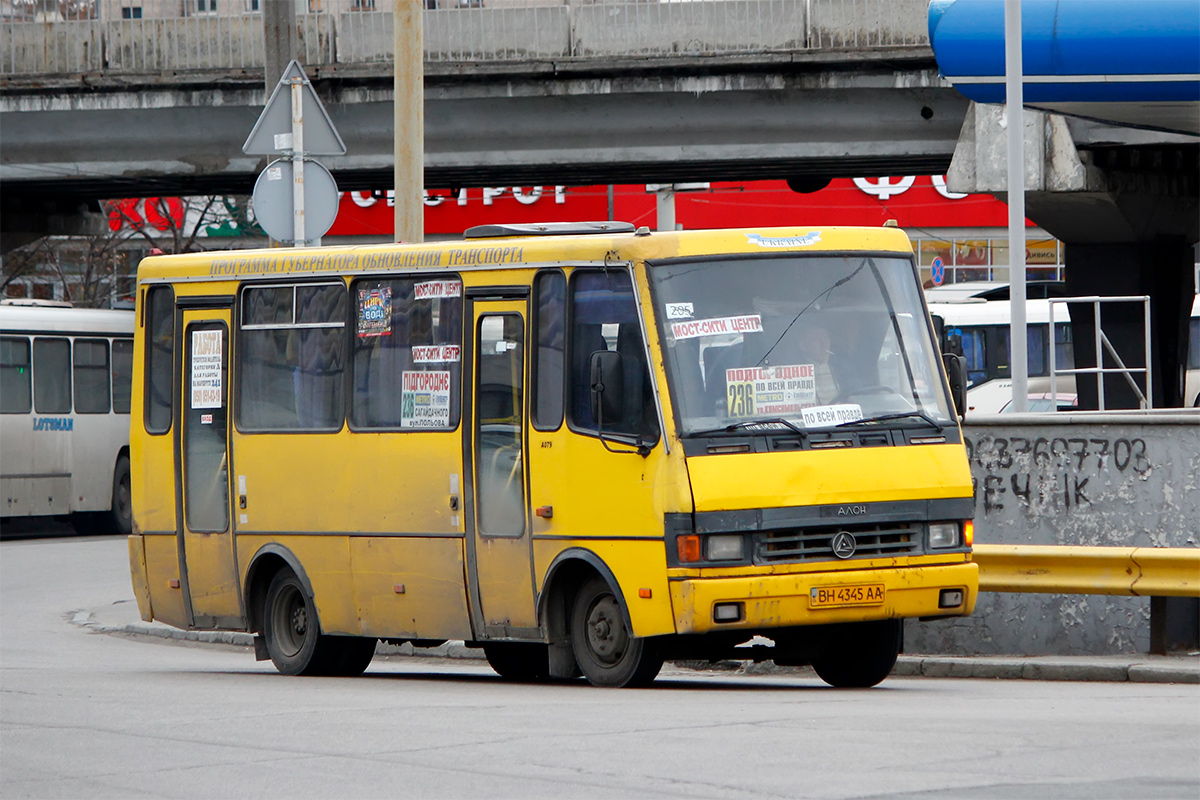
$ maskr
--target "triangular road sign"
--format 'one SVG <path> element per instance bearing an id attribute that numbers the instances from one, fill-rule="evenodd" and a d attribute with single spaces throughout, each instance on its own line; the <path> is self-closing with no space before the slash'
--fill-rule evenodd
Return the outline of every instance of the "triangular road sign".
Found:
<path id="1" fill-rule="evenodd" d="M 346 148 L 300 64 L 292 60 L 272 93 L 242 149 L 247 155 L 276 155 L 282 150 L 291 150 L 292 116 L 291 79 L 301 78 L 304 153 L 310 155 L 344 155 Z"/>

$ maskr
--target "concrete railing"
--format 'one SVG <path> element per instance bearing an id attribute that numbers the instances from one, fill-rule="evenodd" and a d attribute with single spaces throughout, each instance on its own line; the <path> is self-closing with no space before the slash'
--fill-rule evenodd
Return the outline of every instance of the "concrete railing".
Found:
<path id="1" fill-rule="evenodd" d="M 426 63 L 499 62 L 576 59 L 650 58 L 819 51 L 854 51 L 900 47 L 927 50 L 926 0 L 696 0 L 692 2 L 583 2 L 564 0 L 556 4 L 493 1 L 485 7 L 426 10 L 424 14 Z M 164 4 L 144 18 L 41 21 L 0 20 L 0 76 L 75 75 L 81 73 L 150 73 L 183 70 L 262 68 L 265 60 L 262 16 L 257 13 L 218 13 L 179 17 L 174 4 Z M 391 62 L 393 49 L 392 12 L 351 10 L 348 0 L 326 3 L 327 11 L 297 17 L 305 63 L 308 67 Z M 100 3 L 101 12 L 116 6 Z M 222 3 L 223 8 L 244 6 Z"/>
<path id="2" fill-rule="evenodd" d="M 1009 414 L 969 419 L 963 427 L 975 491 L 975 540 L 983 590 L 973 617 L 905 626 L 906 647 L 912 652 L 1057 655 L 1147 652 L 1151 645 L 1151 598 L 1195 598 L 1200 566 L 1200 411 L 1166 409 L 1157 411 Z"/>

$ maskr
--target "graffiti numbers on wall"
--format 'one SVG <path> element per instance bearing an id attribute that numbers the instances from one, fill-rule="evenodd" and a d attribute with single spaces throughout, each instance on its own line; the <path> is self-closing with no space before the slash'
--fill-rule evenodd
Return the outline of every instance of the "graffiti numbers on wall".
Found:
<path id="1" fill-rule="evenodd" d="M 976 510 L 986 515 L 998 513 L 1011 506 L 1032 512 L 1076 512 L 1092 506 L 1102 495 L 1110 493 L 1114 485 L 1130 480 L 1145 480 L 1153 468 L 1145 440 L 1138 438 L 997 437 L 985 435 L 965 438 L 972 469 Z"/>

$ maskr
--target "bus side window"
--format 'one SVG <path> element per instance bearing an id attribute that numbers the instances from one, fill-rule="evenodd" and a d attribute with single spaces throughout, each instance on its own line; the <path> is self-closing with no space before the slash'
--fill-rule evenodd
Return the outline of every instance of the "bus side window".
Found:
<path id="1" fill-rule="evenodd" d="M 133 344 L 131 340 L 125 339 L 113 340 L 111 348 L 112 360 L 112 409 L 115 413 L 124 414 L 130 413 L 131 389 L 133 354 Z"/>
<path id="2" fill-rule="evenodd" d="M 561 272 L 542 272 L 535 280 L 533 310 L 534 345 L 532 378 L 533 384 L 531 417 L 535 428 L 539 430 L 557 430 L 561 425 L 563 417 L 566 280 Z"/>
<path id="3" fill-rule="evenodd" d="M 74 340 L 73 357 L 73 375 L 76 413 L 87 414 L 107 414 L 110 409 L 109 341 L 105 339 L 92 339 L 78 338 Z"/>
<path id="4" fill-rule="evenodd" d="M 32 390 L 30 352 L 30 341 L 25 337 L 0 337 L 0 413 L 29 413 L 32 409 Z"/>
<path id="5" fill-rule="evenodd" d="M 144 411 L 144 423 L 147 433 L 162 434 L 170 430 L 172 418 L 172 401 L 174 338 L 174 290 L 167 286 L 152 286 L 146 294 L 145 358 Z"/>
<path id="6" fill-rule="evenodd" d="M 390 279 L 360 279 L 351 284 L 353 340 L 350 412 L 350 424 L 354 429 L 453 430 L 459 425 L 464 296 L 458 275 Z"/>
<path id="7" fill-rule="evenodd" d="M 72 413 L 70 339 L 39 337 L 34 339 L 33 352 L 34 382 L 34 405 L 37 413 Z"/>
<path id="8" fill-rule="evenodd" d="M 1056 369 L 1074 369 L 1074 364 L 1072 330 L 1069 323 L 1055 323 L 1055 351 Z M 1197 331 L 1196 321 L 1192 320 L 1193 332 Z M 1191 355 L 1191 359 L 1196 359 L 1197 355 Z"/>
<path id="9" fill-rule="evenodd" d="M 571 422 L 575 428 L 591 432 L 597 429 L 591 410 L 590 369 L 591 354 L 599 350 L 615 350 L 621 354 L 624 373 L 624 395 L 621 415 L 615 420 L 604 419 L 604 431 L 657 438 L 658 427 L 637 307 L 629 274 L 621 272 L 579 271 L 573 275 L 571 286 L 570 394 L 571 398 Z"/>
<path id="10" fill-rule="evenodd" d="M 247 288 L 243 291 L 238 365 L 238 428 L 244 431 L 301 430 L 338 431 L 343 426 L 345 393 L 343 383 L 347 347 L 345 331 L 348 308 L 345 287 L 340 283 L 321 283 Z"/>
<path id="11" fill-rule="evenodd" d="M 981 328 L 946 328 L 946 336 L 958 336 L 961 341 L 962 355 L 966 358 L 967 366 L 968 386 L 973 386 L 988 379 L 986 355 L 986 332 Z"/>

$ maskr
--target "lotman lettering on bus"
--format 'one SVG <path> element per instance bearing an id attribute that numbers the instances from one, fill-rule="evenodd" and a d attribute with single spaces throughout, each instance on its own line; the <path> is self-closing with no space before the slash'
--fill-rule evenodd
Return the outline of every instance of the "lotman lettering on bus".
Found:
<path id="1" fill-rule="evenodd" d="M 462 241 L 150 257 L 139 266 L 129 453 L 136 524 L 129 543 L 133 584 L 141 617 L 186 629 L 250 631 L 257 655 L 288 675 L 356 675 L 368 669 L 379 639 L 423 646 L 450 639 L 481 648 L 496 673 L 513 680 L 585 679 L 598 686 L 645 686 L 671 658 L 734 659 L 755 636 L 772 642 L 766 656 L 783 665 L 809 664 L 833 686 L 866 687 L 884 680 L 897 659 L 902 621 L 967 615 L 977 602 L 978 574 L 972 559 L 972 488 L 958 415 L 963 363 L 937 352 L 908 238 L 895 228 L 788 228 L 652 233 L 624 223 L 594 222 L 472 228 Z M 47 409 L 26 426 L 29 433 L 74 419 L 74 434 L 45 430 L 43 438 L 78 434 L 82 418 Z"/>

